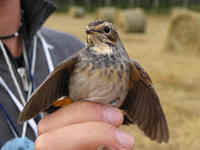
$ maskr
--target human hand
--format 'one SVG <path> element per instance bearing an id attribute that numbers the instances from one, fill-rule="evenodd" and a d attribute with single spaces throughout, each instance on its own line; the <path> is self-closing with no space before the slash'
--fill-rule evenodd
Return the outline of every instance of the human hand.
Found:
<path id="1" fill-rule="evenodd" d="M 99 146 L 105 146 L 117 150 L 130 150 L 133 146 L 133 137 L 117 128 L 122 124 L 123 120 L 123 115 L 119 109 L 106 106 L 99 104 L 87 102 L 77 102 L 62 108 L 54 113 L 48 115 L 41 120 L 38 125 L 39 135 L 35 143 L 35 150 L 93 150 L 97 150 Z"/>

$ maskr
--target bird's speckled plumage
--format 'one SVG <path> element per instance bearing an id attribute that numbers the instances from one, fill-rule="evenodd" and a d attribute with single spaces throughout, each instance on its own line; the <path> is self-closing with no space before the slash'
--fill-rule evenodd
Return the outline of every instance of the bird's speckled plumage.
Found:
<path id="1" fill-rule="evenodd" d="M 125 57 L 119 53 L 117 49 L 113 48 L 113 53 L 109 54 L 110 55 L 104 54 L 98 54 L 98 52 L 94 51 L 92 47 L 88 47 L 84 52 L 80 54 L 78 63 L 76 63 L 74 71 L 73 71 L 70 79 L 69 94 L 70 98 L 77 100 L 83 100 L 81 99 L 93 101 L 106 104 L 109 104 L 114 101 L 118 100 L 113 104 L 118 107 L 122 104 L 128 91 L 129 75 L 130 70 L 129 59 L 128 57 Z"/>
<path id="2" fill-rule="evenodd" d="M 19 121 L 24 121 L 33 117 L 38 113 L 45 110 L 51 106 L 61 97 L 66 96 L 74 101 L 81 100 L 86 100 L 114 106 L 123 109 L 126 118 L 126 123 L 137 124 L 142 131 L 150 138 L 159 142 L 168 142 L 169 136 L 167 123 L 159 101 L 159 98 L 153 86 L 153 84 L 149 76 L 141 66 L 134 60 L 129 58 L 127 54 L 116 30 L 111 23 L 104 21 L 96 21 L 89 24 L 86 30 L 87 36 L 87 47 L 81 50 L 76 54 L 68 58 L 55 68 L 55 69 L 32 95 L 19 117 Z"/>

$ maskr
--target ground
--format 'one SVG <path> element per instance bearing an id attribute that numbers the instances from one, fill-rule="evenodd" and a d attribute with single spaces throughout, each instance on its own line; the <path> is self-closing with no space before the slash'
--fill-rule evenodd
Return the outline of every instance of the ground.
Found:
<path id="1" fill-rule="evenodd" d="M 134 126 L 128 127 L 124 126 L 123 129 L 131 133 L 135 139 L 135 150 L 200 150 L 200 144 L 200 103 L 200 55 L 195 56 L 182 53 L 170 53 L 165 51 L 164 47 L 170 21 L 170 16 L 148 16 L 148 29 L 146 34 L 127 34 L 123 32 L 117 27 L 121 38 L 130 56 L 134 58 L 143 65 L 145 69 L 150 75 L 155 85 L 156 90 L 158 91 L 167 120 L 169 124 L 170 136 L 170 140 L 168 144 L 158 144 L 149 140 L 143 134 L 138 128 Z M 70 16 L 62 14 L 56 14 L 50 18 L 46 24 L 48 27 L 72 34 L 84 41 L 85 41 L 85 28 L 88 23 L 94 19 L 90 15 L 82 19 L 75 19 Z"/>

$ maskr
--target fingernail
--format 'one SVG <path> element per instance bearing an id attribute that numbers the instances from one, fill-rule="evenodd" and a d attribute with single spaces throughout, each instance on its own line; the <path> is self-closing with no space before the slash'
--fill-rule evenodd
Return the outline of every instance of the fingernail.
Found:
<path id="1" fill-rule="evenodd" d="M 111 107 L 107 106 L 104 108 L 104 120 L 109 123 L 116 124 L 121 124 L 123 120 L 123 116 L 121 112 L 116 108 Z"/>
<path id="2" fill-rule="evenodd" d="M 116 135 L 117 139 L 122 147 L 126 149 L 131 149 L 134 145 L 134 138 L 130 135 L 126 133 L 121 131 L 118 129 L 117 128 Z"/>

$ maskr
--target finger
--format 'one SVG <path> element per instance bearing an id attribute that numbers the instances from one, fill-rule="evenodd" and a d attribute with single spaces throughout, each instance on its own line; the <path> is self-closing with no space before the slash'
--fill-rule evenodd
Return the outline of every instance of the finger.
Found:
<path id="1" fill-rule="evenodd" d="M 117 150 L 129 150 L 133 148 L 133 144 L 134 144 L 132 136 L 124 132 L 123 132 L 111 125 L 103 122 L 86 122 L 88 123 L 75 124 L 53 131 L 44 134 L 38 137 L 35 144 L 35 150 L 53 150 L 57 149 L 62 150 L 94 150 L 98 148 L 98 147 L 102 145 Z"/>
<path id="2" fill-rule="evenodd" d="M 103 105 L 89 102 L 77 102 L 62 108 L 54 113 L 48 115 L 41 120 L 38 126 L 39 135 L 49 131 L 69 125 L 83 122 L 94 121 L 103 121 L 107 123 L 109 123 L 115 126 L 120 126 L 123 122 L 123 115 L 121 111 L 119 109 L 108 106 Z"/>

